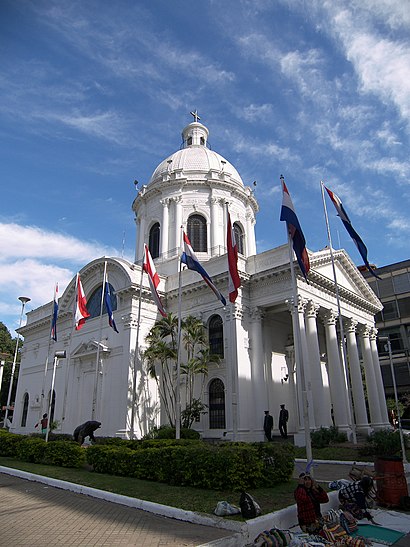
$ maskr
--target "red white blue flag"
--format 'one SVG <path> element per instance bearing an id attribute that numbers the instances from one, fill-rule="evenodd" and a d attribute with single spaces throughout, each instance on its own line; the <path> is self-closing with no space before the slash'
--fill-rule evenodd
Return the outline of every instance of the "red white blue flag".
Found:
<path id="1" fill-rule="evenodd" d="M 234 303 L 238 295 L 238 288 L 240 287 L 241 283 L 237 267 L 238 255 L 238 248 L 236 240 L 235 235 L 231 222 L 230 215 L 227 208 L 227 243 L 228 265 L 228 286 L 229 298 L 230 302 Z"/>
<path id="2" fill-rule="evenodd" d="M 192 248 L 190 241 L 188 237 L 184 231 L 183 235 L 183 239 L 184 251 L 181 256 L 181 262 L 185 264 L 189 269 L 198 272 L 202 277 L 205 282 L 214 293 L 217 298 L 221 301 L 224 306 L 226 306 L 226 301 L 224 297 L 216 287 L 208 274 L 199 262 Z"/>
<path id="3" fill-rule="evenodd" d="M 76 296 L 75 319 L 75 329 L 80 330 L 84 324 L 86 320 L 90 315 L 86 307 L 87 303 L 86 297 L 83 289 L 79 274 L 77 272 L 76 287 Z"/>
<path id="4" fill-rule="evenodd" d="M 286 221 L 288 232 L 292 240 L 293 248 L 300 268 L 306 280 L 307 280 L 307 275 L 310 269 L 310 264 L 308 254 L 306 248 L 306 243 L 304 235 L 295 212 L 294 206 L 284 180 L 282 176 L 281 178 L 283 193 L 283 198 L 280 219 L 282 221 Z"/>
<path id="5" fill-rule="evenodd" d="M 55 341 L 57 341 L 57 328 L 58 306 L 58 283 L 56 283 L 54 295 L 53 308 L 52 320 L 51 329 L 51 338 Z"/>
<path id="6" fill-rule="evenodd" d="M 376 278 L 381 279 L 376 274 L 370 265 L 368 261 L 367 255 L 368 251 L 363 241 L 353 227 L 340 199 L 338 196 L 325 186 L 324 186 L 330 198 L 336 209 L 337 213 L 345 227 L 347 231 L 353 240 L 366 266 L 371 274 Z"/>
<path id="7" fill-rule="evenodd" d="M 113 328 L 114 331 L 118 333 L 120 331 L 118 331 L 115 323 L 114 318 L 112 307 L 111 295 L 110 290 L 110 286 L 108 282 L 108 276 L 106 275 L 105 283 L 104 296 L 104 301 L 107 312 L 110 327 Z"/>
<path id="8" fill-rule="evenodd" d="M 163 306 L 159 295 L 157 291 L 157 288 L 160 282 L 160 280 L 153 261 L 147 245 L 144 243 L 144 258 L 143 269 L 147 274 L 150 287 L 153 298 L 157 306 L 158 310 L 163 317 L 168 316 Z"/>

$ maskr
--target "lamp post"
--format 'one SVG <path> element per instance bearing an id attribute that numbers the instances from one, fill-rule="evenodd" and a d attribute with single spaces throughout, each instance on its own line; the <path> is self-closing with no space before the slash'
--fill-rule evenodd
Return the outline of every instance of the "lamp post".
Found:
<path id="1" fill-rule="evenodd" d="M 403 456 L 403 463 L 408 464 L 406 456 L 405 446 L 402 429 L 398 400 L 397 390 L 396 383 L 393 361 L 391 345 L 389 337 L 385 336 L 386 337 L 379 337 L 379 341 L 386 343 L 385 350 L 387 346 L 388 351 L 392 378 L 396 407 L 397 414 L 398 420 L 398 426 L 400 438 L 402 454 Z"/>
<path id="2" fill-rule="evenodd" d="M 19 334 L 17 331 L 17 336 L 15 352 L 13 361 L 9 388 L 5 414 L 3 427 L 6 428 L 9 409 L 11 401 L 11 397 L 12 393 L 14 376 L 17 358 L 18 353 L 19 341 Z M 21 310 L 19 324 L 19 328 L 21 328 L 22 320 L 25 304 L 31 300 L 29 297 L 22 296 L 18 298 L 21 303 Z"/>
<path id="3" fill-rule="evenodd" d="M 54 356 L 52 380 L 50 393 L 47 417 L 47 429 L 46 434 L 45 441 L 48 442 L 49 432 L 50 432 L 51 418 L 51 412 L 53 397 L 55 378 L 57 364 L 59 359 L 66 358 L 66 351 L 65 350 L 61 351 L 56 351 Z"/>

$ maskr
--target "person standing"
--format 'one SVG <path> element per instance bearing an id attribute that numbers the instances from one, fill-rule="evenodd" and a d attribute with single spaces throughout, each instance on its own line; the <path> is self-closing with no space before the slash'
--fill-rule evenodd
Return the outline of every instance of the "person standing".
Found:
<path id="1" fill-rule="evenodd" d="M 265 410 L 264 425 L 264 429 L 265 435 L 269 443 L 272 439 L 273 419 L 273 417 L 269 414 L 269 410 Z"/>
<path id="2" fill-rule="evenodd" d="M 328 495 L 324 489 L 315 482 L 309 474 L 301 473 L 299 476 L 299 484 L 294 492 L 297 508 L 298 523 L 303 532 L 314 534 L 319 532 L 323 526 L 323 521 L 321 513 L 320 505 L 329 501 Z"/>
<path id="3" fill-rule="evenodd" d="M 287 409 L 285 408 L 285 404 L 281 404 L 280 407 L 281 408 L 279 416 L 279 429 L 280 433 L 283 438 L 287 438 L 287 424 L 289 417 L 289 413 Z"/>

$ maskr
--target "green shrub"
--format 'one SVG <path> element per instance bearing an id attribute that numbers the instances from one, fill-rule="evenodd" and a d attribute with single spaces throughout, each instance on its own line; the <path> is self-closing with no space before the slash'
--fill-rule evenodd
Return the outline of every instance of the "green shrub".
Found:
<path id="1" fill-rule="evenodd" d="M 262 443 L 226 443 L 215 446 L 196 441 L 168 439 L 160 440 L 142 441 L 140 450 L 132 450 L 127 448 L 107 445 L 95 445 L 88 448 L 86 452 L 88 462 L 96 472 L 112 474 L 179 485 L 184 485 L 217 490 L 230 489 L 238 491 L 263 486 L 268 486 L 289 480 L 293 472 L 294 460 L 294 449 L 291 444 L 277 445 Z"/>
<path id="2" fill-rule="evenodd" d="M 18 459 L 29 462 L 34 463 L 40 463 L 43 461 L 45 449 L 47 444 L 43 438 L 37 437 L 24 437 L 17 445 L 17 450 L 16 455 Z"/>
<path id="3" fill-rule="evenodd" d="M 44 458 L 43 463 L 51 465 L 55 465 L 65 467 L 79 468 L 83 466 L 86 460 L 84 450 L 76 443 L 72 441 L 60 441 L 55 441 L 46 443 L 46 447 L 44 453 Z"/>
<path id="4" fill-rule="evenodd" d="M 401 450 L 401 440 L 399 431 L 394 431 L 390 429 L 384 429 L 374 432 L 368 436 L 366 443 L 359 451 L 361 455 L 371 455 L 381 457 L 386 456 L 388 457 L 400 454 Z M 404 440 L 405 448 L 408 443 L 407 437 L 404 435 Z"/>
<path id="5" fill-rule="evenodd" d="M 163 425 L 158 428 L 154 427 L 149 433 L 142 438 L 142 440 L 157 439 L 175 439 L 176 435 L 176 430 L 168 425 Z M 196 431 L 192 429 L 185 428 L 181 428 L 180 433 L 181 439 L 200 439 L 200 434 Z"/>
<path id="6" fill-rule="evenodd" d="M 347 441 L 347 436 L 344 432 L 339 432 L 337 427 L 331 426 L 333 427 L 327 428 L 321 427 L 320 429 L 311 433 L 311 442 L 313 448 L 323 448 L 328 446 L 332 443 L 342 443 Z"/>
<path id="7" fill-rule="evenodd" d="M 26 437 L 12 433 L 0 428 L 0 456 L 12 457 L 16 457 L 17 453 L 17 447 L 20 442 Z"/>

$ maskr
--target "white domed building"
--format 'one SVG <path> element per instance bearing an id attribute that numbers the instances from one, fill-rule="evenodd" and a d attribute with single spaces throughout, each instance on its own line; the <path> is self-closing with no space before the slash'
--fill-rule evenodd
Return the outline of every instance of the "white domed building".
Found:
<path id="1" fill-rule="evenodd" d="M 78 424 L 94 418 L 102 423 L 99 435 L 142 436 L 154 427 L 167 422 L 155 381 L 148 374 L 142 355 L 146 347 L 146 335 L 160 316 L 151 294 L 146 276 L 141 271 L 144 242 L 148 245 L 161 280 L 158 289 L 166 311 L 178 315 L 179 267 L 182 228 L 188 235 L 195 253 L 219 290 L 227 297 L 228 269 L 226 243 L 228 205 L 239 250 L 238 268 L 242 284 L 235 304 L 223 305 L 195 271 L 183 270 L 181 274 L 181 318 L 194 315 L 206 325 L 210 346 L 220 357 L 220 366 L 210 364 L 201 398 L 208 410 L 194 426 L 204 438 L 262 442 L 264 411 L 268 409 L 274 418 L 274 434 L 278 434 L 278 417 L 281 403 L 289 410 L 288 431 L 299 445 L 304 443 L 303 407 L 307 408 L 310 430 L 337 424 L 340 431 L 363 433 L 389 426 L 376 343 L 375 314 L 383 307 L 344 249 L 333 252 L 338 282 L 339 306 L 337 301 L 330 251 L 309 252 L 311 266 L 308 285 L 297 268 L 297 306 L 293 306 L 293 294 L 287 244 L 257 255 L 254 229 L 258 205 L 251 188 L 245 187 L 239 173 L 230 162 L 208 147 L 208 129 L 196 119 L 183 129 L 183 146 L 159 164 L 147 184 L 142 187 L 132 205 L 137 225 L 135 262 L 103 257 L 84 266 L 80 273 L 91 316 L 79 332 L 74 329 L 75 277 L 59 300 L 58 342 L 49 341 L 52 302 L 27 313 L 27 325 L 20 330 L 24 340 L 12 430 L 18 433 L 31 433 L 42 412 L 46 412 L 51 399 L 52 417 L 60 423 L 57 432 L 71 433 Z M 99 316 L 104 269 L 108 274 L 115 320 L 119 334 L 109 327 L 106 314 Z M 58 361 L 52 392 L 53 355 L 65 349 L 67 357 Z M 339 308 L 341 313 L 346 352 L 340 350 Z M 294 340 L 299 340 L 303 359 L 304 382 L 301 381 L 301 366 Z M 299 328 L 299 335 L 294 337 L 294 328 Z"/>

